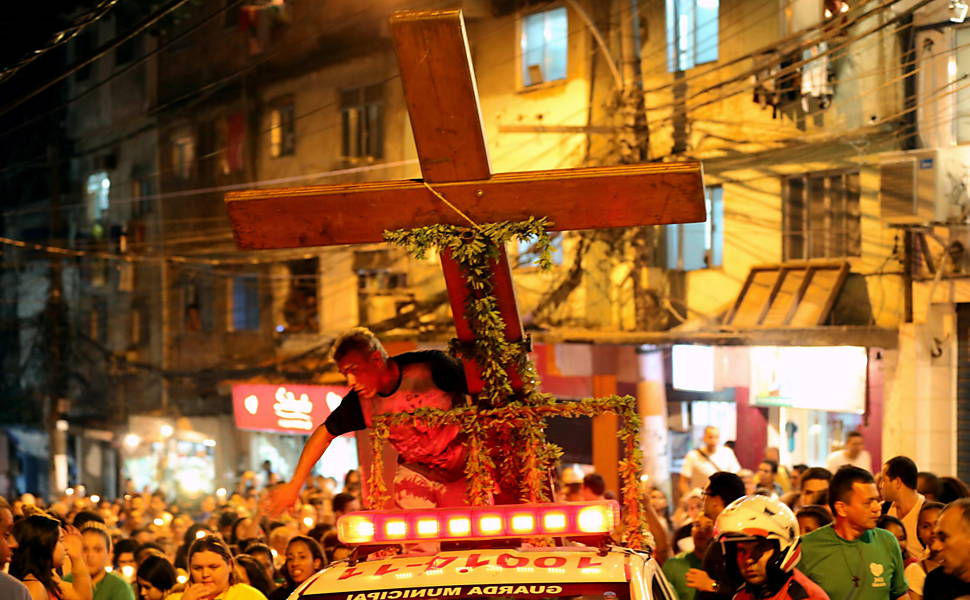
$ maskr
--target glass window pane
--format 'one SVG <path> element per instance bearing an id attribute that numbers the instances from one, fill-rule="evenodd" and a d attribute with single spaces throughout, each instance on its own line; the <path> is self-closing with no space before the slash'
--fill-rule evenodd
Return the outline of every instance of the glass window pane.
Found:
<path id="1" fill-rule="evenodd" d="M 718 14 L 719 4 L 718 0 L 696 0 L 695 8 L 696 12 L 696 43 L 695 50 L 696 64 L 716 61 L 718 57 Z"/>
<path id="2" fill-rule="evenodd" d="M 846 256 L 861 256 L 861 224 L 860 191 L 859 172 L 848 173 L 845 178 L 846 250 Z"/>
<path id="3" fill-rule="evenodd" d="M 666 235 L 666 269 L 681 269 L 679 260 L 680 256 L 679 237 L 680 224 L 672 224 L 665 227 Z"/>
<path id="4" fill-rule="evenodd" d="M 545 13 L 545 38 L 546 42 L 544 68 L 544 76 L 547 81 L 557 80 L 566 78 L 568 43 L 568 34 L 567 11 L 564 6 Z"/>
<path id="5" fill-rule="evenodd" d="M 708 216 L 709 232 L 709 254 L 708 267 L 721 267 L 723 259 L 724 229 L 724 213 L 723 190 L 721 186 L 708 187 L 709 193 L 710 204 Z"/>
<path id="6" fill-rule="evenodd" d="M 705 222 L 699 223 L 687 223 L 683 224 L 682 232 L 683 236 L 682 248 L 683 252 L 683 269 L 688 271 L 702 269 L 706 268 L 706 232 L 707 226 Z"/>
<path id="7" fill-rule="evenodd" d="M 808 216 L 807 228 L 808 238 L 808 254 L 805 258 L 823 258 L 827 256 L 826 251 L 827 247 L 826 240 L 828 230 L 827 225 L 826 194 L 826 177 L 813 177 L 808 180 L 807 200 Z"/>
<path id="8" fill-rule="evenodd" d="M 804 199 L 804 181 L 800 178 L 792 178 L 785 181 L 786 193 L 786 199 L 784 215 L 784 230 L 783 234 L 785 254 L 785 260 L 791 260 L 805 258 L 804 247 L 805 240 Z"/>
<path id="9" fill-rule="evenodd" d="M 530 67 L 538 66 L 542 68 L 543 62 L 544 38 L 544 21 L 543 12 L 526 16 L 523 22 L 523 30 L 522 49 L 523 61 L 522 65 L 523 71 L 523 81 L 526 86 L 542 82 L 533 80 L 530 73 Z"/>

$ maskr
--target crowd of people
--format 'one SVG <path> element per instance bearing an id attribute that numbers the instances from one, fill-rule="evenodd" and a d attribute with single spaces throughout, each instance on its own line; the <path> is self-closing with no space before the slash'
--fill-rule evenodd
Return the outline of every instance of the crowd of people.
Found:
<path id="1" fill-rule="evenodd" d="M 669 539 L 671 556 L 661 566 L 681 600 L 706 600 L 740 598 L 805 599 L 877 599 L 948 600 L 970 596 L 970 489 L 958 478 L 921 471 L 910 457 L 895 456 L 880 466 L 873 465 L 860 432 L 849 432 L 844 447 L 828 456 L 825 466 L 780 466 L 776 452 L 769 453 L 753 472 L 741 469 L 730 447 L 720 445 L 717 428 L 707 427 L 701 445 L 685 458 L 679 487 L 682 492 L 674 511 L 661 488 L 648 489 L 650 502 L 665 529 L 657 537 Z"/>
<path id="2" fill-rule="evenodd" d="M 331 561 L 346 558 L 352 550 L 340 543 L 333 528 L 339 515 L 360 509 L 360 479 L 356 470 L 347 474 L 340 493 L 333 478 L 316 477 L 305 486 L 293 510 L 273 520 L 259 509 L 267 491 L 243 485 L 236 492 L 205 496 L 191 502 L 173 502 L 161 492 L 128 494 L 114 501 L 77 493 L 62 496 L 48 504 L 28 493 L 10 501 L 0 498 L 0 600 L 219 600 L 283 600 L 301 584 Z"/>

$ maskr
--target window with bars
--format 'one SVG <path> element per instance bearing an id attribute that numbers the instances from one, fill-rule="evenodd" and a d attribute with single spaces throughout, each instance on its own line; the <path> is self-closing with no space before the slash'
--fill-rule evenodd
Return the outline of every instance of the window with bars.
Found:
<path id="1" fill-rule="evenodd" d="M 522 19 L 520 45 L 522 58 L 521 62 L 522 84 L 527 87 L 550 81 L 565 79 L 567 75 L 568 41 L 568 15 L 566 7 L 560 7 L 527 15 Z"/>
<path id="2" fill-rule="evenodd" d="M 381 84 L 340 91 L 340 102 L 342 133 L 342 155 L 346 158 L 367 158 L 374 159 L 383 158 L 383 136 L 384 118 L 383 91 Z"/>
<path id="3" fill-rule="evenodd" d="M 666 0 L 666 23 L 668 71 L 673 72 L 686 70 L 701 64 L 718 60 L 718 30 L 719 0 Z"/>
<path id="4" fill-rule="evenodd" d="M 687 271 L 718 267 L 722 266 L 723 250 L 723 225 L 724 221 L 723 190 L 722 186 L 709 186 L 704 188 L 707 219 L 703 222 L 666 225 L 666 269 Z"/>
<path id="5" fill-rule="evenodd" d="M 859 172 L 845 172 L 843 173 L 809 174 L 784 179 L 783 230 L 784 258 L 788 260 L 861 256 L 861 226 Z"/>
<path id="6" fill-rule="evenodd" d="M 230 323 L 232 331 L 255 331 L 260 329 L 259 281 L 256 276 L 248 275 L 235 276 L 232 281 L 231 306 L 231 319 Z"/>
<path id="7" fill-rule="evenodd" d="M 292 103 L 276 105 L 270 112 L 270 153 L 273 158 L 295 154 L 295 111 Z"/>

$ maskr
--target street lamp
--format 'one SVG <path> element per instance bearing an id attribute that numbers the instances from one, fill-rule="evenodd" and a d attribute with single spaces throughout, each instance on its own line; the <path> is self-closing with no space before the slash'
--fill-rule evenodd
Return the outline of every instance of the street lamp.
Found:
<path id="1" fill-rule="evenodd" d="M 171 425 L 167 424 L 163 424 L 160 428 L 160 432 L 163 438 L 167 438 L 171 437 L 174 433 L 174 429 Z"/>
<path id="2" fill-rule="evenodd" d="M 130 433 L 126 435 L 125 434 L 123 442 L 126 447 L 132 450 L 138 447 L 141 442 L 141 437 L 134 433 Z"/>

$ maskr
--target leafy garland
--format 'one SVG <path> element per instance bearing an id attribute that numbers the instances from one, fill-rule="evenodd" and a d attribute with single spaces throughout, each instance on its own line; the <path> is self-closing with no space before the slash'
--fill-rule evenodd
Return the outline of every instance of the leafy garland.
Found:
<path id="1" fill-rule="evenodd" d="M 465 405 L 446 410 L 420 408 L 411 413 L 375 415 L 371 437 L 374 459 L 369 478 L 369 506 L 382 507 L 390 498 L 383 476 L 382 447 L 389 437 L 390 428 L 419 421 L 427 427 L 458 425 L 467 438 L 468 452 L 465 473 L 469 485 L 466 497 L 472 505 L 489 505 L 496 490 L 518 490 L 520 500 L 531 503 L 549 501 L 546 477 L 561 456 L 561 449 L 545 440 L 546 419 L 553 416 L 593 417 L 609 411 L 623 417 L 619 437 L 624 447 L 624 458 L 618 463 L 624 512 L 624 541 L 631 548 L 642 548 L 646 540 L 642 525 L 645 508 L 638 489 L 643 456 L 639 443 L 640 422 L 634 398 L 614 396 L 565 402 L 536 390 L 537 374 L 524 344 L 506 341 L 505 323 L 498 309 L 490 274 L 504 244 L 514 238 L 534 241 L 540 268 L 551 267 L 551 245 L 547 230 L 550 224 L 544 217 L 515 223 L 504 222 L 465 227 L 442 225 L 385 232 L 385 239 L 405 248 L 414 258 L 423 259 L 431 249 L 450 254 L 460 266 L 469 294 L 467 313 L 477 339 L 470 347 L 452 343 L 451 352 L 457 358 L 476 361 L 482 373 L 483 391 L 478 397 L 479 406 Z M 523 382 L 523 389 L 515 395 L 506 365 L 513 365 Z"/>

